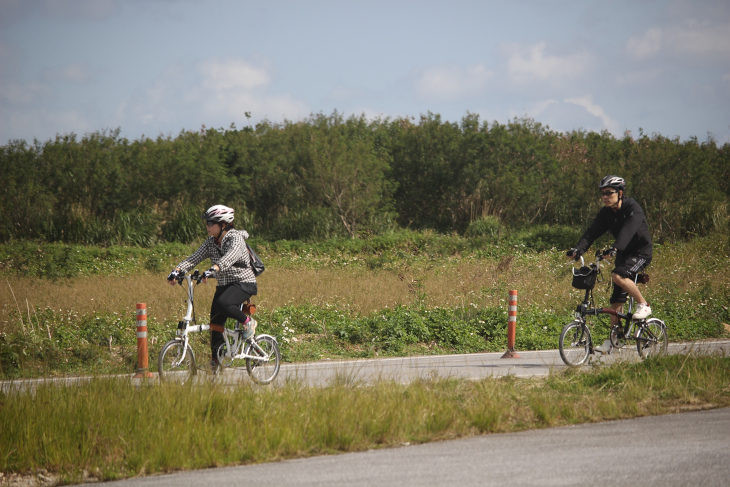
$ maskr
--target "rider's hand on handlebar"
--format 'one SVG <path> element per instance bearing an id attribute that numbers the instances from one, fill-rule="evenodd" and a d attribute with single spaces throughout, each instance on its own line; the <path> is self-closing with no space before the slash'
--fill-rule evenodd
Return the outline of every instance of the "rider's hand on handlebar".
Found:
<path id="1" fill-rule="evenodd" d="M 172 286 L 174 286 L 177 279 L 178 279 L 179 275 L 179 270 L 175 269 L 168 275 L 167 279 L 168 283 Z"/>
<path id="2" fill-rule="evenodd" d="M 576 261 L 580 260 L 581 254 L 578 250 L 577 248 L 573 248 L 568 251 L 567 251 L 566 255 L 568 258 L 572 258 Z"/>
<path id="3" fill-rule="evenodd" d="M 210 278 L 215 278 L 216 276 L 216 271 L 215 267 L 211 267 L 211 268 L 207 270 L 203 273 L 203 277 L 202 279 L 203 283 L 207 284 L 207 279 Z"/>
<path id="4" fill-rule="evenodd" d="M 601 253 L 604 259 L 609 260 L 614 257 L 616 256 L 617 251 L 618 250 L 614 248 L 610 248 L 605 250 Z"/>

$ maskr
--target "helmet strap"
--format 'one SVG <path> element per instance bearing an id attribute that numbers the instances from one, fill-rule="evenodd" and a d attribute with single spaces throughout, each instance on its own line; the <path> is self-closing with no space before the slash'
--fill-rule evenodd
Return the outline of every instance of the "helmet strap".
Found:
<path id="1" fill-rule="evenodd" d="M 617 211 L 621 206 L 623 195 L 623 191 L 621 190 L 617 190 L 617 194 L 619 192 L 622 194 L 619 194 L 617 202 L 615 205 L 611 206 L 611 208 L 613 211 Z"/>
<path id="2" fill-rule="evenodd" d="M 231 227 L 230 223 L 225 222 L 221 222 L 221 229 L 216 240 L 216 241 L 220 243 L 220 240 L 221 242 L 223 236 L 229 231 Z"/>
<path id="3" fill-rule="evenodd" d="M 223 232 L 223 222 L 221 222 L 221 229 L 218 234 L 218 235 L 214 237 L 215 242 L 218 244 L 220 244 L 221 236 Z"/>

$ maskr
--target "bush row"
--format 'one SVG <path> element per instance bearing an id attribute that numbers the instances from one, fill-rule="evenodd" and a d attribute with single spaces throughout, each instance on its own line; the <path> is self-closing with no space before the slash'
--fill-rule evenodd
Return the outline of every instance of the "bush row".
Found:
<path id="1" fill-rule="evenodd" d="M 677 238 L 706 233 L 727 225 L 730 185 L 730 143 L 719 147 L 712 138 L 706 141 L 670 139 L 658 134 L 616 137 L 606 132 L 556 132 L 530 119 L 515 119 L 506 124 L 482 122 L 471 113 L 455 124 L 429 113 L 416 121 L 410 118 L 367 120 L 364 116 L 344 118 L 336 112 L 330 115 L 318 114 L 298 122 L 261 123 L 253 127 L 184 131 L 176 136 L 127 140 L 117 130 L 59 136 L 46 142 L 17 140 L 0 147 L 0 173 L 4 176 L 0 199 L 0 242 L 23 239 L 86 244 L 130 244 L 148 246 L 158 242 L 190 242 L 206 235 L 199 218 L 206 208 L 220 202 L 236 208 L 238 226 L 265 240 L 309 240 L 377 235 L 401 228 L 494 237 L 531 223 L 583 228 L 600 207 L 596 184 L 606 174 L 619 174 L 628 180 L 627 193 L 644 207 L 654 238 Z"/>

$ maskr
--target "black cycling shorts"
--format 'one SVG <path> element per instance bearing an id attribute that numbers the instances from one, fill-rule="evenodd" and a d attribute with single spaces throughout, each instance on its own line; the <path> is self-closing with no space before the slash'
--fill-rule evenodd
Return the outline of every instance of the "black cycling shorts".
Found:
<path id="1" fill-rule="evenodd" d="M 637 274 L 639 273 L 649 265 L 652 259 L 650 258 L 638 256 L 622 257 L 617 257 L 615 267 L 612 272 L 622 277 L 634 280 Z M 614 283 L 612 295 L 610 299 L 610 303 L 624 303 L 627 301 L 628 293 L 622 288 Z"/>

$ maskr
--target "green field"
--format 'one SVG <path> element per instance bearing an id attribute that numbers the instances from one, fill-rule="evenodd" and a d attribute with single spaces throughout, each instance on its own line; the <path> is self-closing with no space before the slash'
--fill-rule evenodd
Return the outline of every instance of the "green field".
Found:
<path id="1" fill-rule="evenodd" d="M 500 351 L 506 348 L 506 306 L 508 289 L 518 290 L 517 350 L 554 349 L 562 326 L 569 320 L 583 293 L 570 287 L 570 264 L 561 248 L 534 248 L 534 235 L 494 244 L 477 239 L 423 232 L 401 232 L 368 240 L 335 239 L 317 244 L 287 241 L 254 243 L 268 266 L 259 280 L 259 330 L 277 336 L 285 362 L 341 358 Z M 142 301 L 148 304 L 150 360 L 153 365 L 160 346 L 170 339 L 183 312 L 185 294 L 181 288 L 167 286 L 164 279 L 169 269 L 196 247 L 177 243 L 150 247 L 92 247 L 24 242 L 0 245 L 0 265 L 6 277 L 0 296 L 0 377 L 7 379 L 95 373 L 132 373 L 137 365 L 134 305 Z M 656 316 L 666 320 L 672 342 L 726 336 L 730 325 L 730 279 L 727 236 L 719 233 L 687 241 L 656 245 L 654 260 L 649 270 L 652 278 L 644 290 Z M 205 323 L 214 285 L 199 286 L 196 298 L 198 319 Z M 607 267 L 595 291 L 597 303 L 606 305 L 610 293 Z M 192 339 L 199 358 L 209 354 L 207 333 Z M 597 341 L 608 333 L 600 323 L 594 333 Z"/>

